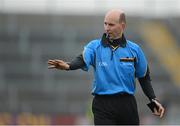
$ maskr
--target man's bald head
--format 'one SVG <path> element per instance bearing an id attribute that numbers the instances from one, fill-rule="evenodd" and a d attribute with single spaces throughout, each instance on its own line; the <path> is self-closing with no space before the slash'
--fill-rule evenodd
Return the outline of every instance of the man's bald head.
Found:
<path id="1" fill-rule="evenodd" d="M 111 10 L 107 12 L 105 17 L 109 17 L 114 20 L 120 22 L 118 23 L 122 23 L 122 22 L 126 24 L 126 19 L 124 11 L 123 11 L 119 9 L 114 9 L 112 10 Z"/>
<path id="2" fill-rule="evenodd" d="M 108 11 L 105 16 L 104 21 L 104 28 L 106 33 L 109 37 L 110 39 L 114 39 L 121 38 L 123 33 L 125 29 L 126 23 L 125 14 L 122 10 L 114 9 L 109 11 Z"/>

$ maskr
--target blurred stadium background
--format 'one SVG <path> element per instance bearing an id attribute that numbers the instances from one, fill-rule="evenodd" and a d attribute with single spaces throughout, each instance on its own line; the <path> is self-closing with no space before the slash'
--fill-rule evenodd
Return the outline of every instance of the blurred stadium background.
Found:
<path id="1" fill-rule="evenodd" d="M 161 120 L 152 115 L 146 104 L 149 102 L 143 93 L 138 83 L 137 86 L 136 96 L 138 103 L 141 124 L 180 124 L 180 69 L 180 0 L 100 0 L 11 0 L 0 0 L 0 124 L 53 124 L 92 124 L 91 103 L 92 97 L 90 93 L 91 89 L 91 82 L 93 78 L 92 69 L 89 73 L 80 70 L 68 72 L 70 71 L 47 70 L 47 63 L 48 59 L 62 59 L 69 61 L 74 57 L 81 53 L 84 45 L 91 40 L 100 37 L 103 32 L 103 21 L 104 15 L 109 9 L 116 8 L 121 8 L 127 13 L 127 28 L 125 34 L 127 38 L 135 41 L 142 47 L 148 59 L 155 91 L 157 96 L 166 108 L 166 112 L 165 117 Z"/>

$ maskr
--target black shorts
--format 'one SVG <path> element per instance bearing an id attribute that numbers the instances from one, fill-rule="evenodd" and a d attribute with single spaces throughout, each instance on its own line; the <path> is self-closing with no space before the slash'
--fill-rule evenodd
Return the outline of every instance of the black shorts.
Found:
<path id="1" fill-rule="evenodd" d="M 95 95 L 92 105 L 92 109 L 94 116 L 94 124 L 97 125 L 135 125 L 139 125 L 139 119 L 137 107 L 137 104 L 134 96 L 126 93 L 119 93 L 121 94 L 109 95 Z"/>

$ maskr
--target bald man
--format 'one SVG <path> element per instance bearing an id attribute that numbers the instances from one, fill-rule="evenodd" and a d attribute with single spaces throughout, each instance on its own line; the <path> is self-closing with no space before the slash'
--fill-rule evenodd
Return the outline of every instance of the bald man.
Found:
<path id="1" fill-rule="evenodd" d="M 164 113 L 164 109 L 163 107 L 156 98 L 154 91 L 151 85 L 151 81 L 150 76 L 148 65 L 146 58 L 142 50 L 138 45 L 131 41 L 125 38 L 124 32 L 126 25 L 126 21 L 125 14 L 122 10 L 118 10 L 114 9 L 109 11 L 105 16 L 104 21 L 104 26 L 105 32 L 102 36 L 102 38 L 90 41 L 84 48 L 83 53 L 78 56 L 73 60 L 69 64 L 62 60 L 49 60 L 48 62 L 49 68 L 54 68 L 62 70 L 72 70 L 81 69 L 87 71 L 91 65 L 94 69 L 94 79 L 92 89 L 92 94 L 94 97 L 92 105 L 92 109 L 94 116 L 94 124 L 97 125 L 117 125 L 122 124 L 135 125 L 139 125 L 139 119 L 137 106 L 135 96 L 134 98 L 135 88 L 135 79 L 138 79 L 145 95 L 149 98 L 150 102 L 148 105 L 152 110 L 153 114 L 158 116 L 162 118 Z"/>

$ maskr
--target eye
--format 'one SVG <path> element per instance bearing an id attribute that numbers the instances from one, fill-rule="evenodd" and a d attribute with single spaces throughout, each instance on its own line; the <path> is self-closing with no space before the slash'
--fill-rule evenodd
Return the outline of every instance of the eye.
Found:
<path id="1" fill-rule="evenodd" d="M 114 24 L 110 23 L 109 26 L 114 26 Z"/>

